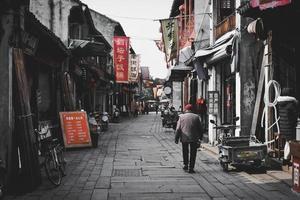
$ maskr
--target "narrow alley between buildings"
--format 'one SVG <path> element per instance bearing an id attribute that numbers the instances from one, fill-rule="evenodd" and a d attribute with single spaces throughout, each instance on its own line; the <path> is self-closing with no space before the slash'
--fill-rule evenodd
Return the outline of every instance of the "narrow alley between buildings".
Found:
<path id="1" fill-rule="evenodd" d="M 64 177 L 61 185 L 57 187 L 53 187 L 45 177 L 41 186 L 33 192 L 20 196 L 7 196 L 4 200 L 15 199 L 40 199 L 44 200 L 49 199 L 82 199 L 103 200 L 101 199 L 118 200 L 168 199 L 176 200 L 182 199 L 186 200 L 201 199 L 273 199 L 300 199 L 291 190 L 288 185 L 266 174 L 250 174 L 240 171 L 223 172 L 215 155 L 208 151 L 202 148 L 198 151 L 195 170 L 196 174 L 190 174 L 182 170 L 182 166 L 181 145 L 174 144 L 174 133 L 172 129 L 162 128 L 160 115 L 151 112 L 149 115 L 142 115 L 135 118 L 125 119 L 120 123 L 116 123 L 110 124 L 110 129 L 101 135 L 98 147 L 74 150 L 67 150 L 65 155 L 67 162 L 67 175 Z"/>

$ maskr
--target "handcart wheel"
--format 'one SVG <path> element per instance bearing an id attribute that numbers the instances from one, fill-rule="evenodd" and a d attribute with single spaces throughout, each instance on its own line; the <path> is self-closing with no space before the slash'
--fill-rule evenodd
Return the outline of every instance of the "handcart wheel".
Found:
<path id="1" fill-rule="evenodd" d="M 228 172 L 229 168 L 228 163 L 220 162 L 222 163 L 220 163 L 223 169 L 223 171 Z"/>

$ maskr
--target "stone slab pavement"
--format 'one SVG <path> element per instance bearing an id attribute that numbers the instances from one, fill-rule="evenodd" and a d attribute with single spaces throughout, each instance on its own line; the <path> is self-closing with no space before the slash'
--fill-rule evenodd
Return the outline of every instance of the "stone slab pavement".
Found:
<path id="1" fill-rule="evenodd" d="M 67 166 L 67 176 L 64 177 L 62 183 L 59 187 L 54 187 L 44 178 L 42 185 L 33 192 L 17 196 L 8 196 L 4 198 L 5 200 L 14 199 L 37 199 L 46 200 L 50 199 L 91 200 L 181 200 L 209 199 L 218 200 L 228 199 L 232 200 L 237 199 L 254 199 L 258 200 L 263 199 L 300 199 L 300 197 L 294 194 L 288 185 L 268 174 L 250 174 L 240 171 L 223 172 L 215 155 L 206 149 L 201 149 L 198 151 L 195 170 L 196 174 L 189 174 L 182 170 L 183 165 L 181 151 L 181 144 L 174 144 L 174 131 L 171 129 L 166 129 L 161 126 L 161 121 L 160 116 L 153 113 L 148 114 L 129 119 L 124 120 L 120 123 L 114 124 L 110 124 L 109 130 L 101 135 L 98 148 L 90 148 L 67 150 L 66 154 Z"/>
<path id="2" fill-rule="evenodd" d="M 287 171 L 281 170 L 268 169 L 266 173 L 276 179 L 281 181 L 286 184 L 290 187 L 292 187 L 293 183 L 292 182 L 292 173 Z M 205 143 L 201 145 L 202 148 L 212 153 L 212 157 L 213 155 L 217 160 L 218 156 L 218 148 L 217 146 L 213 146 L 207 143 Z"/>

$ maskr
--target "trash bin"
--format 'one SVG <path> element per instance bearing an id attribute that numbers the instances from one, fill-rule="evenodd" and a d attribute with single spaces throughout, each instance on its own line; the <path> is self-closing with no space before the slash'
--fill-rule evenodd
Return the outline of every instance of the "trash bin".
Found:
<path id="1" fill-rule="evenodd" d="M 99 147 L 98 146 L 98 142 L 99 134 L 97 132 L 91 131 L 90 134 L 91 132 L 90 136 L 91 135 L 92 146 L 95 148 Z"/>
<path id="2" fill-rule="evenodd" d="M 292 159 L 292 170 L 293 168 L 292 175 L 292 190 L 296 192 L 300 193 L 300 142 L 294 141 L 295 142 L 291 142 L 290 144 Z"/>

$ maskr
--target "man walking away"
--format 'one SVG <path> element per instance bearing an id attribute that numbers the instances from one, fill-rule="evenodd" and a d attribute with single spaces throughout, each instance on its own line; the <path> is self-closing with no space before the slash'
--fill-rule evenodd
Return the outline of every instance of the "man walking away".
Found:
<path id="1" fill-rule="evenodd" d="M 183 168 L 184 170 L 188 170 L 189 173 L 195 173 L 194 169 L 197 151 L 198 145 L 199 140 L 202 140 L 203 133 L 200 118 L 198 115 L 192 113 L 192 105 L 188 103 L 185 107 L 185 113 L 180 115 L 178 120 L 176 129 L 175 134 L 175 143 L 178 144 L 179 139 L 179 137 L 182 144 L 182 150 L 184 166 Z"/>

